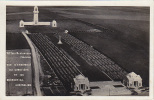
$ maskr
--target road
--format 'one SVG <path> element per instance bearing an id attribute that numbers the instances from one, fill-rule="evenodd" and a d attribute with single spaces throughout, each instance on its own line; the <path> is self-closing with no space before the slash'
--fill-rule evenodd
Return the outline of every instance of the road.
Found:
<path id="1" fill-rule="evenodd" d="M 32 42 L 26 34 L 27 33 L 22 32 L 22 33 L 26 39 L 31 49 L 32 56 L 33 60 L 31 61 L 33 61 L 34 73 L 34 79 L 35 77 L 34 82 L 36 91 L 36 95 L 38 96 L 42 96 L 41 89 L 40 91 L 40 86 L 39 75 L 40 77 L 39 72 L 39 65 L 40 61 L 39 63 L 37 57 L 36 52 L 35 47 L 34 47 Z"/>

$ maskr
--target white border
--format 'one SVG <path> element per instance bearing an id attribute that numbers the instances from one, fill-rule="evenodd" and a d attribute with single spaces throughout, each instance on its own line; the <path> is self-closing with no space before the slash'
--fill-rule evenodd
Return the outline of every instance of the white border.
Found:
<path id="1" fill-rule="evenodd" d="M 148 0 L 146 1 L 0 1 L 0 66 L 1 64 L 0 73 L 1 73 L 0 76 L 0 100 L 25 100 L 29 99 L 29 100 L 33 99 L 40 100 L 56 100 L 54 99 L 60 100 L 64 100 L 62 99 L 69 100 L 74 100 L 78 99 L 85 100 L 85 99 L 92 100 L 96 99 L 99 100 L 103 100 L 101 99 L 108 100 L 116 100 L 114 99 L 121 100 L 151 100 L 153 99 L 154 91 L 153 93 L 154 87 L 153 83 L 154 77 L 153 79 L 154 67 L 154 52 L 153 54 L 154 48 L 154 30 L 153 32 L 154 22 L 154 4 L 153 0 Z M 149 77 L 150 83 L 150 96 L 89 96 L 84 96 L 80 97 L 74 96 L 40 96 L 25 96 L 9 96 L 11 97 L 5 96 L 5 59 L 6 59 L 5 55 L 6 49 L 5 45 L 6 37 L 6 5 L 22 6 L 35 6 L 33 5 L 42 6 L 145 6 L 150 7 L 150 72 L 150 79 Z"/>

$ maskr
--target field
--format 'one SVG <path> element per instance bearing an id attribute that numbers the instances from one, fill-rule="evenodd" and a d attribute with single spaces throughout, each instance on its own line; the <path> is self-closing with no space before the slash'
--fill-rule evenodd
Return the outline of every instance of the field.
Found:
<path id="1" fill-rule="evenodd" d="M 146 86 L 149 86 L 149 8 L 145 7 L 39 7 L 39 21 L 51 21 L 55 18 L 58 24 L 58 28 L 62 33 L 66 29 L 69 31 L 75 31 L 70 33 L 72 35 L 81 40 L 86 42 L 86 43 L 91 45 L 99 51 L 103 53 L 129 72 L 133 71 L 141 76 L 143 80 L 143 84 Z M 51 33 L 58 31 L 50 26 L 33 26 L 35 27 L 28 26 L 24 28 L 19 28 L 18 26 L 21 19 L 25 21 L 32 21 L 33 17 L 32 12 L 34 7 L 7 7 L 7 33 L 18 33 L 22 30 L 28 29 L 30 32 Z M 92 29 L 98 28 L 101 32 L 97 33 L 91 32 L 87 32 L 87 30 Z M 83 32 L 75 32 L 77 31 L 85 31 Z M 26 12 L 27 14 L 22 13 Z"/>
<path id="2" fill-rule="evenodd" d="M 18 33 L 17 34 L 15 33 L 7 33 L 6 36 L 6 50 L 10 50 L 21 49 L 30 49 L 30 48 L 26 40 L 22 34 Z"/>
<path id="3" fill-rule="evenodd" d="M 138 74 L 140 74 L 143 79 L 143 82 L 147 85 L 148 85 L 149 65 L 149 8 L 143 7 L 85 7 L 84 10 L 82 8 L 78 7 L 72 7 L 72 9 L 67 8 L 63 7 L 65 8 L 51 8 L 51 12 L 56 12 L 60 13 L 61 16 L 68 18 L 80 20 L 85 22 L 100 26 L 100 29 L 102 31 L 99 35 L 95 35 L 98 33 L 80 32 L 75 32 L 71 33 L 71 34 L 88 43 L 92 45 L 96 48 L 103 53 L 104 53 L 130 72 L 130 71 L 134 71 Z M 104 32 L 103 29 L 104 28 L 108 30 L 112 32 Z M 83 30 L 79 28 L 78 28 L 78 30 Z"/>

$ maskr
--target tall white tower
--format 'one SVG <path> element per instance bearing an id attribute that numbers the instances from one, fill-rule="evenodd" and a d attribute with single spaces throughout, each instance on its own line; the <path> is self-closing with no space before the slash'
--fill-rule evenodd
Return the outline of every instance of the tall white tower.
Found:
<path id="1" fill-rule="evenodd" d="M 34 8 L 33 14 L 34 12 L 34 17 L 33 22 L 34 20 L 34 25 L 37 25 L 38 23 L 38 12 L 39 14 L 38 7 L 36 5 Z"/>
<path id="2" fill-rule="evenodd" d="M 19 27 L 24 27 L 26 25 L 52 25 L 50 23 L 52 22 L 39 22 L 38 13 L 39 13 L 38 8 L 37 6 L 34 7 L 33 16 L 33 21 L 31 22 L 24 22 L 22 19 L 19 23 Z M 55 28 L 56 26 L 57 28 L 57 24 L 56 21 L 53 22 Z"/>

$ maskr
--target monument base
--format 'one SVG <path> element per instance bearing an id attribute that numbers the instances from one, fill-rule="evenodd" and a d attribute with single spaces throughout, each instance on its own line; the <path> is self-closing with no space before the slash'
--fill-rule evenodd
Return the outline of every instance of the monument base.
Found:
<path id="1" fill-rule="evenodd" d="M 28 22 L 20 21 L 20 26 L 18 27 L 24 27 L 26 25 L 50 25 L 50 22 L 38 22 L 37 24 L 33 22 Z"/>

